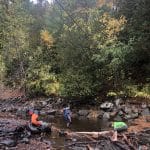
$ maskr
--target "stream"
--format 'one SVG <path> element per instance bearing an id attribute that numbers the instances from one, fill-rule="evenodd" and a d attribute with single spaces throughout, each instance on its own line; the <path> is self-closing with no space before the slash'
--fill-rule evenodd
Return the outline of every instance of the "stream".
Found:
<path id="1" fill-rule="evenodd" d="M 72 121 L 72 123 L 69 128 L 70 130 L 75 131 L 90 131 L 88 132 L 97 131 L 103 131 L 108 129 L 108 123 L 110 122 L 100 119 L 95 120 L 83 119 L 73 118 Z M 54 123 L 58 128 L 64 129 L 68 129 L 66 126 L 66 124 L 63 118 L 64 117 L 60 117 L 58 118 L 49 120 L 47 119 L 43 119 L 43 120 Z"/>
<path id="2" fill-rule="evenodd" d="M 72 121 L 72 123 L 69 128 L 67 128 L 64 120 L 63 117 L 61 117 L 54 119 L 52 119 L 48 120 L 45 116 L 43 120 L 50 122 L 53 122 L 55 126 L 65 131 L 66 130 L 81 132 L 92 132 L 108 130 L 108 123 L 110 122 L 100 119 L 96 120 L 82 119 L 73 118 Z M 66 139 L 66 138 L 62 136 L 61 138 L 58 133 L 51 132 L 53 133 L 51 135 L 47 135 L 46 139 L 52 142 L 51 143 L 51 144 L 53 148 L 62 149 L 63 149 L 64 145 L 69 143 L 70 142 L 71 142 L 77 139 L 75 139 L 69 140 L 71 139 Z M 65 150 L 67 149 L 65 148 L 64 148 Z"/>

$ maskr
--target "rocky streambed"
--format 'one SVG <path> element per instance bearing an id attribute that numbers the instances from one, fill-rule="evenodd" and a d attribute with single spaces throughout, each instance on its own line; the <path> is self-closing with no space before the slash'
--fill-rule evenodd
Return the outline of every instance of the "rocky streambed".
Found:
<path id="1" fill-rule="evenodd" d="M 97 119 L 102 119 L 107 120 L 112 119 L 117 121 L 126 120 L 130 120 L 135 119 L 141 116 L 145 116 L 146 117 L 150 115 L 150 105 L 148 102 L 132 101 L 127 101 L 125 102 L 121 99 L 117 99 L 112 102 L 107 101 L 103 103 L 97 104 L 95 106 L 87 105 L 81 105 L 79 100 L 78 104 L 75 105 L 77 106 L 71 105 L 72 113 L 72 117 L 74 118 L 78 118 L 79 120 L 84 119 L 92 119 L 90 120 Z M 25 97 L 21 96 L 23 97 L 19 97 L 13 98 L 0 100 L 1 101 L 0 106 L 0 112 L 9 112 L 15 114 L 19 117 L 25 118 L 26 116 L 26 111 L 31 108 L 40 110 L 40 114 L 43 116 L 46 115 L 50 117 L 48 118 L 53 118 L 56 116 L 61 116 L 62 114 L 63 103 L 66 103 L 64 99 L 58 98 L 53 98 L 43 99 L 45 98 L 29 100 Z M 149 120 L 147 117 L 147 121 Z"/>
<path id="2" fill-rule="evenodd" d="M 109 144 L 110 149 L 121 149 L 121 147 L 126 147 L 126 149 L 143 148 L 143 146 L 149 148 L 150 141 L 147 139 L 150 139 L 150 131 L 149 133 L 150 125 L 150 112 L 148 103 L 142 103 L 136 102 L 131 104 L 130 102 L 123 103 L 122 99 L 117 99 L 113 102 L 106 102 L 93 107 L 89 106 L 82 106 L 78 107 L 71 104 L 72 112 L 73 122 L 70 128 L 71 129 L 67 129 L 62 117 L 62 104 L 65 103 L 63 99 L 58 98 L 40 99 L 30 100 L 23 96 L 10 99 L 5 99 L 1 100 L 0 107 L 0 147 L 3 149 L 66 149 L 88 149 L 93 148 L 102 149 L 106 149 L 105 145 Z M 24 126 L 28 123 L 29 119 L 25 112 L 30 108 L 34 108 L 40 110 L 41 114 L 41 119 L 48 122 L 52 122 L 55 127 L 59 128 L 60 131 L 75 132 L 82 131 L 86 131 L 90 132 L 95 131 L 100 132 L 106 130 L 111 130 L 107 123 L 111 120 L 115 120 L 118 121 L 125 120 L 128 124 L 130 126 L 126 135 L 127 139 L 130 139 L 125 142 L 123 139 L 123 135 L 120 135 L 121 139 L 120 140 L 121 144 L 115 143 L 111 140 L 111 136 L 106 136 L 94 138 L 94 142 L 92 136 L 90 140 L 85 136 L 78 136 L 65 137 L 67 136 L 59 137 L 59 131 L 55 131 L 51 134 L 45 135 L 33 135 L 26 130 Z M 141 137 L 145 137 L 144 141 Z M 127 142 L 131 141 L 131 144 L 131 145 Z M 136 145 L 132 141 L 136 141 Z M 142 141 L 141 143 L 138 141 Z"/>
<path id="3" fill-rule="evenodd" d="M 53 150 L 51 149 L 60 150 L 96 150 L 131 150 L 129 149 L 134 150 L 140 149 L 141 150 L 148 150 L 150 147 L 150 130 L 149 126 L 150 124 L 145 125 L 136 132 L 135 133 L 133 129 L 135 125 L 130 128 L 129 129 L 130 132 L 126 132 L 118 135 L 118 141 L 113 141 L 112 139 L 112 135 L 111 131 L 92 132 L 84 132 L 82 135 L 82 132 L 77 132 L 72 130 L 72 128 L 68 129 L 56 128 L 59 130 L 53 130 L 51 134 L 32 134 L 27 130 L 26 130 L 25 126 L 27 122 L 26 121 L 21 119 L 17 119 L 16 117 L 11 114 L 7 114 L 7 116 L 5 113 L 1 114 L 0 127 L 0 149 L 7 150 L 5 149 L 26 150 L 28 149 L 33 150 L 37 149 L 40 150 Z M 142 119 L 139 119 L 141 123 Z M 135 121 L 135 123 L 139 123 L 137 122 L 139 121 Z M 137 124 L 136 125 L 137 126 L 141 124 Z M 109 133 L 104 133 L 107 132 Z"/>

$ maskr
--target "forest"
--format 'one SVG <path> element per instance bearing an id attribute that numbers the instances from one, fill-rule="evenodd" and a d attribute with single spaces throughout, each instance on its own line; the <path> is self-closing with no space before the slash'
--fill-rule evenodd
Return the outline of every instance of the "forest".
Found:
<path id="1" fill-rule="evenodd" d="M 0 149 L 5 150 L 91 150 L 150 150 L 150 0 L 0 0 Z"/>
<path id="2" fill-rule="evenodd" d="M 31 96 L 40 95 L 49 96 L 53 95 L 75 97 L 79 97 L 92 96 L 97 97 L 102 96 L 116 96 L 125 95 L 133 97 L 137 97 L 150 98 L 150 12 L 150 0 L 62 0 L 54 0 L 50 2 L 46 0 L 38 0 L 35 2 L 28 0 L 0 0 L 0 83 L 13 88 L 19 88 L 23 90 Z"/>

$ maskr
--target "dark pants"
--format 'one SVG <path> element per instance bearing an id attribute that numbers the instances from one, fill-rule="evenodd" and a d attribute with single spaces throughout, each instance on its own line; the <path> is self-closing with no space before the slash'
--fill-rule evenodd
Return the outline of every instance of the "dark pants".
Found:
<path id="1" fill-rule="evenodd" d="M 118 128 L 114 129 L 115 131 L 120 132 L 127 131 L 128 126 L 127 128 L 127 126 L 125 126 Z"/>

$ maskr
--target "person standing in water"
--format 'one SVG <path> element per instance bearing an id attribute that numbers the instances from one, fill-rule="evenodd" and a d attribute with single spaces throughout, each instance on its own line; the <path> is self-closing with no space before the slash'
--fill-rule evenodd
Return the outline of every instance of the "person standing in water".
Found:
<path id="1" fill-rule="evenodd" d="M 69 106 L 68 105 L 64 105 L 63 112 L 64 120 L 66 121 L 67 125 L 67 127 L 69 127 L 72 121 L 71 118 L 71 111 Z"/>

